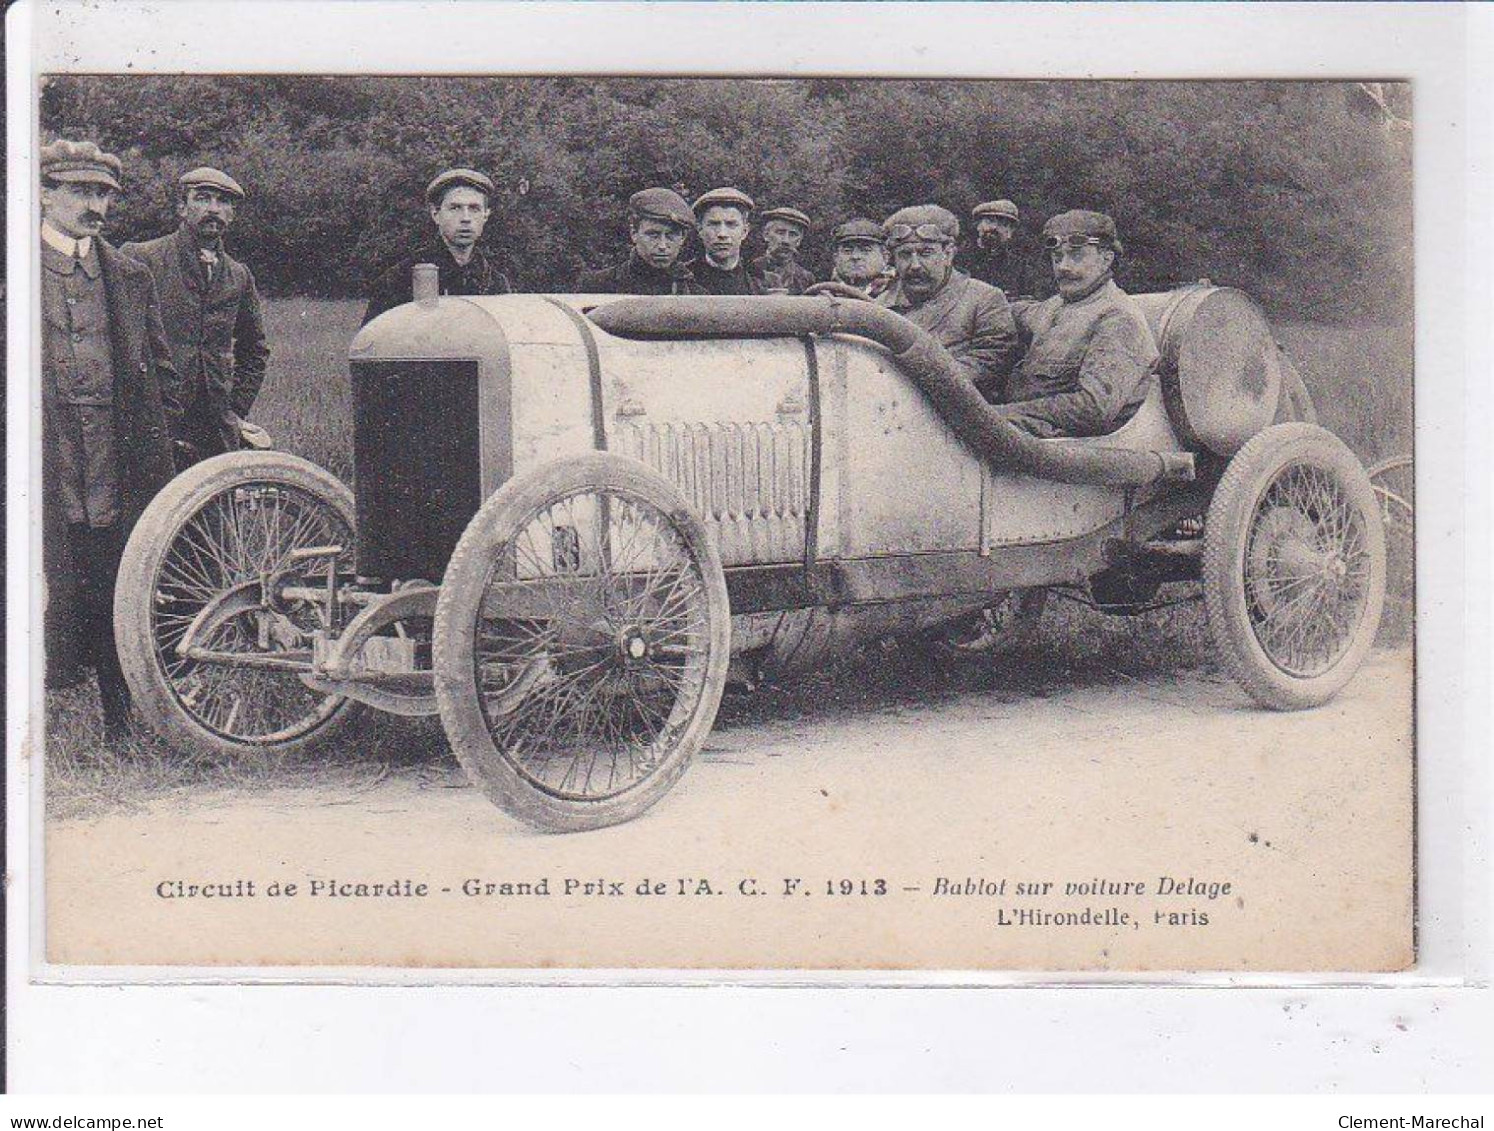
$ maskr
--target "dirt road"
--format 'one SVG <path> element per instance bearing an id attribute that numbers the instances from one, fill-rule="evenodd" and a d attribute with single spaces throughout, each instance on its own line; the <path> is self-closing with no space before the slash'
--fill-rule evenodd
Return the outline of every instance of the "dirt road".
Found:
<path id="1" fill-rule="evenodd" d="M 1151 678 L 930 682 L 919 675 L 856 691 L 854 707 L 815 689 L 730 700 L 704 752 L 673 794 L 636 822 L 571 837 L 536 834 L 508 819 L 446 765 L 301 789 L 225 790 L 105 817 L 54 822 L 48 833 L 48 952 L 55 961 L 93 963 L 671 967 L 822 967 L 998 969 L 1389 969 L 1411 961 L 1411 677 L 1409 653 L 1379 652 L 1336 701 L 1315 711 L 1279 715 L 1254 709 L 1233 685 L 1210 673 Z"/>

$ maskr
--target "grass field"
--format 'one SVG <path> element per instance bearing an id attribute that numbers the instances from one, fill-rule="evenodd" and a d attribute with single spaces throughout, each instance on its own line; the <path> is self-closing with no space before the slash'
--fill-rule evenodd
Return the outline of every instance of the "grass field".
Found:
<path id="1" fill-rule="evenodd" d="M 810 701 L 870 705 L 981 687 L 1012 686 L 1041 696 L 1049 686 L 1134 679 L 1213 663 L 1202 606 L 1197 600 L 1133 618 L 1106 617 L 1065 600 L 1052 600 L 1046 609 L 1032 654 L 1012 657 L 1010 663 L 948 673 L 935 671 L 904 649 L 857 656 L 838 669 L 786 687 L 763 689 L 750 698 L 729 697 L 721 712 L 721 725 L 774 712 L 791 719 Z M 443 777 L 456 767 L 435 720 L 400 720 L 370 712 L 344 742 L 293 764 L 250 764 L 186 758 L 146 734 L 115 750 L 103 744 L 93 687 L 48 694 L 46 771 L 49 812 L 56 816 L 78 815 L 221 786 L 323 784 L 334 778 L 369 782 L 394 771 Z M 362 302 L 297 300 L 269 301 L 266 324 L 273 352 L 267 379 L 252 417 L 272 432 L 277 447 L 304 456 L 351 483 L 351 413 L 347 347 L 358 327 Z M 1409 329 L 1278 325 L 1279 337 L 1303 372 L 1325 425 L 1346 440 L 1366 462 L 1411 451 L 1411 341 Z M 1185 593 L 1185 587 L 1169 587 L 1162 598 Z"/>

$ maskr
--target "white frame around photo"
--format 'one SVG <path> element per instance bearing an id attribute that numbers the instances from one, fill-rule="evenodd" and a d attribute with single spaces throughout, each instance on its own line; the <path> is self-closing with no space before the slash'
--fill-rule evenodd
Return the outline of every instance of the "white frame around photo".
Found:
<path id="1" fill-rule="evenodd" d="M 8 387 L 7 936 L 11 1081 L 25 1090 L 581 1089 L 1048 1090 L 1411 1090 L 1494 1086 L 1490 978 L 1490 547 L 1491 213 L 1494 15 L 1480 7 L 1395 5 L 392 3 L 361 5 L 274 0 L 225 6 L 202 0 L 128 3 L 21 3 L 8 12 Z M 1416 262 L 1415 343 L 1418 566 L 1416 824 L 1417 965 L 1405 974 L 1093 975 L 1055 980 L 1052 975 L 617 971 L 451 971 L 329 968 L 117 969 L 48 966 L 41 958 L 40 605 L 36 587 L 39 502 L 33 294 L 37 75 L 60 72 L 265 72 L 530 75 L 551 73 L 1004 78 L 1379 79 L 1413 83 Z"/>

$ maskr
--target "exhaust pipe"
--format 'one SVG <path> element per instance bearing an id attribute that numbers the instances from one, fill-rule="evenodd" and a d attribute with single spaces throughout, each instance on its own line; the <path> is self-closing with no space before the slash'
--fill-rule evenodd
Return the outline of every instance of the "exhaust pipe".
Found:
<path id="1" fill-rule="evenodd" d="M 886 348 L 956 435 L 996 470 L 1077 484 L 1142 487 L 1161 480 L 1193 480 L 1194 467 L 1192 454 L 1119 449 L 1040 440 L 1011 425 L 975 388 L 969 374 L 931 334 L 896 312 L 869 301 L 833 297 L 774 297 L 632 296 L 591 309 L 586 316 L 606 333 L 627 338 L 761 337 L 850 334 L 868 338 Z"/>

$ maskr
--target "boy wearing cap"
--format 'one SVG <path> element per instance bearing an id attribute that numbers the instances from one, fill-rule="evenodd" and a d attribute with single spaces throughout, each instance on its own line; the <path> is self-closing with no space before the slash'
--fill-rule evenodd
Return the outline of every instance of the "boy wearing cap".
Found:
<path id="1" fill-rule="evenodd" d="M 1113 220 L 1103 213 L 1077 209 L 1052 217 L 1042 231 L 1059 294 L 1022 310 L 1018 321 L 1026 352 L 1007 386 L 1000 411 L 1012 424 L 1040 437 L 1106 435 L 1130 418 L 1144 400 L 1159 353 L 1142 310 L 1112 279 L 1114 264 L 1122 249 Z"/>
<path id="2" fill-rule="evenodd" d="M 755 205 L 751 197 L 738 189 L 726 187 L 712 190 L 696 198 L 692 207 L 705 255 L 693 265 L 694 277 L 706 295 L 755 295 L 763 292 L 741 257 L 742 245 L 751 229 L 750 221 Z"/>
<path id="3" fill-rule="evenodd" d="M 581 272 L 574 287 L 575 293 L 588 294 L 690 295 L 703 293 L 690 269 L 680 257 L 696 224 L 689 204 L 680 196 L 668 188 L 649 188 L 633 194 L 629 201 L 629 230 L 631 245 L 628 255 L 617 265 Z"/>
<path id="4" fill-rule="evenodd" d="M 988 390 L 1003 388 L 1020 351 L 1016 325 L 1003 293 L 953 267 L 960 225 L 954 214 L 937 205 L 928 204 L 903 208 L 886 219 L 881 230 L 896 273 L 896 282 L 876 301 L 896 311 L 931 333 L 970 373 L 973 383 L 989 398 Z"/>
<path id="5" fill-rule="evenodd" d="M 763 292 L 780 292 L 799 296 L 816 281 L 813 274 L 799 262 L 801 246 L 811 227 L 810 216 L 798 209 L 787 206 L 767 210 L 760 215 L 765 253 L 751 261 L 750 272 Z"/>
<path id="6" fill-rule="evenodd" d="M 58 140 L 41 149 L 42 451 L 43 566 L 46 591 L 44 621 L 47 686 L 75 684 L 85 666 L 96 670 L 106 737 L 121 739 L 130 726 L 130 698 L 114 643 L 112 610 L 114 585 L 125 540 L 149 501 L 173 475 L 171 436 L 182 408 L 150 272 L 106 243 L 100 234 L 113 198 L 120 189 L 121 161 L 92 143 Z"/>
<path id="7" fill-rule="evenodd" d="M 511 285 L 494 258 L 479 243 L 490 214 L 490 202 L 495 190 L 491 179 L 477 170 L 457 168 L 444 171 L 432 180 L 425 191 L 427 206 L 436 233 L 426 244 L 382 273 L 373 283 L 363 325 L 388 310 L 413 300 L 413 267 L 419 263 L 436 264 L 441 295 L 486 295 L 511 293 Z"/>
<path id="8" fill-rule="evenodd" d="M 148 242 L 123 244 L 120 251 L 144 264 L 151 272 L 161 304 L 162 317 L 175 368 L 183 382 L 184 413 L 177 439 L 179 469 L 197 460 L 246 446 L 260 446 L 262 431 L 246 421 L 264 379 L 269 354 L 260 299 L 251 269 L 225 252 L 223 239 L 245 194 L 234 178 L 219 170 L 202 166 L 180 177 L 177 212 L 181 222 L 175 232 Z"/>

